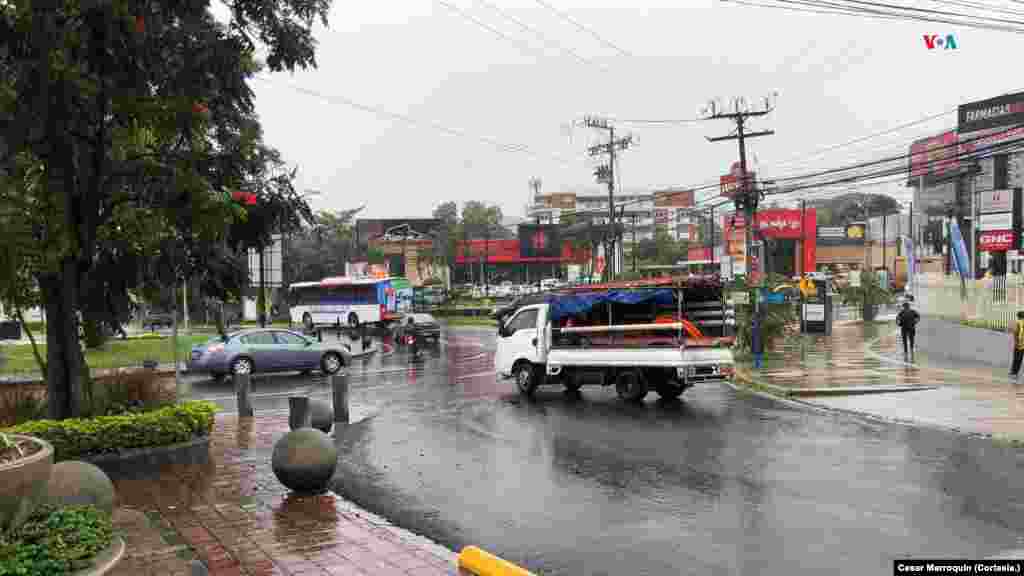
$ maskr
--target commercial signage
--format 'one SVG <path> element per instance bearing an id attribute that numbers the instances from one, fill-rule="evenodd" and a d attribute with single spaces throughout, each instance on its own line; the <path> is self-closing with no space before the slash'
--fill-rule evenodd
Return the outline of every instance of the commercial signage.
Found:
<path id="1" fill-rule="evenodd" d="M 665 209 L 659 209 L 655 211 L 655 223 L 658 225 L 664 225 L 668 223 L 670 219 L 669 210 Z"/>
<path id="2" fill-rule="evenodd" d="M 845 226 L 835 227 L 823 227 L 818 229 L 817 237 L 820 244 L 836 246 L 839 245 L 863 245 L 865 241 L 865 223 L 852 223 Z"/>
<path id="3" fill-rule="evenodd" d="M 729 198 L 733 198 L 739 190 L 739 185 L 741 178 L 742 172 L 740 168 L 739 162 L 735 162 L 731 168 L 729 174 L 720 177 L 720 195 Z M 748 187 L 754 186 L 756 178 L 755 173 L 747 171 L 745 180 Z"/>
<path id="4" fill-rule="evenodd" d="M 1013 222 L 1012 213 L 989 214 L 980 215 L 979 224 L 979 230 L 984 231 L 1009 230 L 1013 230 Z"/>
<path id="5" fill-rule="evenodd" d="M 1003 251 L 1008 250 L 1014 246 L 1015 235 L 1012 230 L 982 231 L 978 238 L 978 246 L 979 250 L 988 252 Z"/>
<path id="6" fill-rule="evenodd" d="M 928 181 L 932 181 L 938 178 L 955 175 L 959 171 L 958 148 L 958 136 L 956 131 L 951 130 L 942 134 L 917 140 L 910 145 L 910 176 L 912 185 L 917 185 L 917 180 L 923 177 Z"/>
<path id="7" fill-rule="evenodd" d="M 825 304 L 804 304 L 804 318 L 806 322 L 825 322 Z"/>
<path id="8" fill-rule="evenodd" d="M 576 193 L 551 193 L 540 197 L 542 205 L 548 208 L 569 209 L 575 208 L 576 202 Z"/>
<path id="9" fill-rule="evenodd" d="M 966 133 L 975 132 L 992 128 L 1024 123 L 1024 92 L 1020 92 L 958 106 L 958 131 L 961 135 Z"/>
<path id="10" fill-rule="evenodd" d="M 518 229 L 520 249 L 520 256 L 524 258 L 551 257 L 561 256 L 562 248 L 559 236 L 559 227 L 555 225 L 520 225 Z"/>
<path id="11" fill-rule="evenodd" d="M 654 206 L 660 208 L 690 208 L 694 206 L 694 190 L 686 189 L 688 190 L 663 190 L 654 192 Z"/>
<path id="12" fill-rule="evenodd" d="M 756 216 L 757 229 L 766 236 L 782 238 L 800 238 L 802 229 L 801 222 L 802 212 L 799 210 L 772 209 L 759 211 Z"/>
<path id="13" fill-rule="evenodd" d="M 979 193 L 979 210 L 980 214 L 1011 213 L 1013 210 L 1013 190 L 1003 189 L 1005 190 L 993 190 L 983 191 Z"/>

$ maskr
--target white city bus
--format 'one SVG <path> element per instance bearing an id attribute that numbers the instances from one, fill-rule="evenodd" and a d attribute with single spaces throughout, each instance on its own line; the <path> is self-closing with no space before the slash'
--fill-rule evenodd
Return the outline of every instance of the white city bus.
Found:
<path id="1" fill-rule="evenodd" d="M 390 322 L 398 318 L 396 297 L 390 278 L 365 278 L 332 277 L 316 282 L 303 282 L 291 284 L 289 288 L 290 316 L 293 323 L 300 323 L 310 332 L 318 326 L 341 324 L 356 327 L 362 324 L 374 324 Z"/>

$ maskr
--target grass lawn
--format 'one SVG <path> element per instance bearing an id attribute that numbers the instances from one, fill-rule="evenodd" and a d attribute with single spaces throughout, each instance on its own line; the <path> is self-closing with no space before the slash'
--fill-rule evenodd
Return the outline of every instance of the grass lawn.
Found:
<path id="1" fill-rule="evenodd" d="M 452 316 L 450 317 L 442 317 L 438 319 L 444 320 L 448 326 L 491 326 L 496 327 L 498 322 L 494 319 L 489 317 L 456 316 Z"/>
<path id="2" fill-rule="evenodd" d="M 161 363 L 173 363 L 173 349 L 171 345 L 171 337 L 157 339 L 153 338 L 132 338 L 128 340 L 112 339 L 102 349 L 86 350 L 85 356 L 90 369 L 102 369 L 122 367 L 141 366 L 144 360 L 154 359 Z M 6 361 L 0 367 L 0 374 L 29 373 L 38 373 L 39 369 L 30 344 L 1 346 L 0 351 Z M 211 334 L 195 334 L 191 335 L 178 335 L 179 360 L 185 360 L 192 346 L 210 340 Z M 46 353 L 46 344 L 39 344 L 39 350 L 45 361 Z"/>

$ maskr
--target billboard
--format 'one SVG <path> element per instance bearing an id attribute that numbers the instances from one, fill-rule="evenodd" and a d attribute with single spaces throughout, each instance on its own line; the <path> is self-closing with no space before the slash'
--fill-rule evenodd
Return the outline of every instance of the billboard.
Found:
<path id="1" fill-rule="evenodd" d="M 576 205 L 576 193 L 552 193 L 540 196 L 540 204 L 545 207 L 549 208 L 566 209 L 573 209 Z"/>
<path id="2" fill-rule="evenodd" d="M 366 247 L 369 241 L 381 236 L 389 229 L 398 226 L 407 224 L 411 230 L 417 233 L 428 235 L 439 229 L 441 225 L 441 220 L 432 218 L 403 218 L 401 219 L 357 219 L 356 224 L 356 238 L 358 247 L 362 249 Z"/>
<path id="3" fill-rule="evenodd" d="M 523 224 L 518 227 L 520 257 L 526 258 L 549 257 L 560 257 L 562 250 L 558 225 L 547 225 Z"/>
<path id="4" fill-rule="evenodd" d="M 817 237 L 818 244 L 828 246 L 851 245 L 856 245 L 863 246 L 865 242 L 865 223 L 852 223 L 845 226 L 827 227 L 818 228 Z"/>
<path id="5" fill-rule="evenodd" d="M 985 190 L 978 193 L 980 207 L 979 210 L 980 214 L 989 214 L 1006 212 L 1008 213 L 1013 211 L 1013 202 L 1014 190 Z"/>
<path id="6" fill-rule="evenodd" d="M 994 230 L 992 231 L 984 231 L 979 234 L 978 239 L 978 249 L 982 251 L 992 252 L 1009 250 L 1014 246 L 1015 234 L 1012 230 Z"/>
<path id="7" fill-rule="evenodd" d="M 951 130 L 939 135 L 920 139 L 911 144 L 909 161 L 911 183 L 915 185 L 922 176 L 928 181 L 933 181 L 940 178 L 957 175 L 960 166 L 958 158 L 959 151 L 957 131 Z"/>
<path id="8" fill-rule="evenodd" d="M 657 208 L 692 208 L 694 205 L 694 190 L 664 190 L 654 192 L 654 206 Z"/>
<path id="9" fill-rule="evenodd" d="M 1018 124 L 1024 124 L 1024 91 L 1013 94 L 1008 94 L 976 102 L 966 104 L 958 106 L 958 133 L 963 134 Z"/>
<path id="10" fill-rule="evenodd" d="M 969 140 L 961 146 L 960 154 L 978 153 L 979 157 L 984 155 L 984 149 L 1001 142 L 1023 138 L 1024 135 L 1024 112 L 1024 91 L 958 106 L 958 132 L 962 141 Z"/>

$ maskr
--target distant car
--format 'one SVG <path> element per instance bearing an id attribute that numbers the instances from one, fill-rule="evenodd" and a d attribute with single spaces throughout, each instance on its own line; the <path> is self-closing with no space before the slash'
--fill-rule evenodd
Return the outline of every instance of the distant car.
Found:
<path id="1" fill-rule="evenodd" d="M 192 348 L 187 367 L 189 372 L 208 373 L 217 378 L 232 375 L 294 371 L 307 373 L 317 370 L 329 375 L 336 373 L 344 367 L 350 365 L 352 356 L 349 346 L 339 342 L 321 343 L 292 331 L 280 329 L 251 329 L 234 332 L 223 338 L 218 336 Z"/>
<path id="2" fill-rule="evenodd" d="M 161 313 L 151 313 L 144 316 L 142 323 L 143 329 L 155 330 L 159 327 L 173 327 L 173 317 L 171 314 Z"/>
<path id="3" fill-rule="evenodd" d="M 439 342 L 441 330 L 439 322 L 432 315 L 423 313 L 414 313 L 405 316 L 396 331 L 396 335 L 400 342 L 410 335 L 414 332 L 420 339 L 435 344 Z M 411 330 L 408 323 L 411 318 L 413 324 Z"/>

